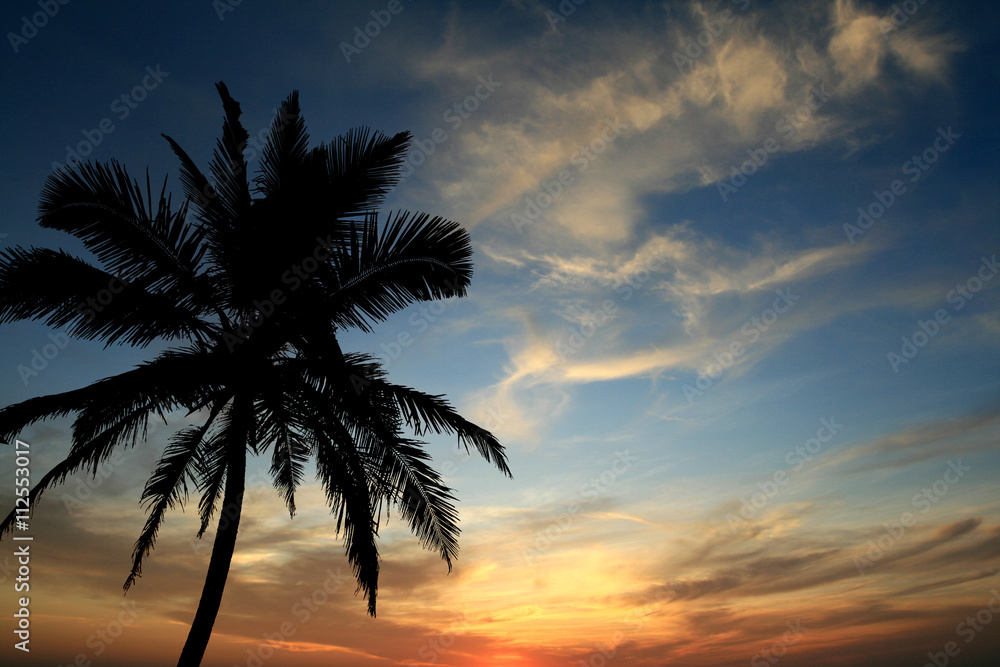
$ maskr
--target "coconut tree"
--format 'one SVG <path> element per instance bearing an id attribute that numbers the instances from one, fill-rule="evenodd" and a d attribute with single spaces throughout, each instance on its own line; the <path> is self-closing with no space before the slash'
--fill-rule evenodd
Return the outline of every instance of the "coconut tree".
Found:
<path id="1" fill-rule="evenodd" d="M 140 347 L 167 340 L 168 349 L 131 370 L 64 393 L 34 398 L 0 410 L 0 438 L 11 439 L 32 422 L 75 414 L 67 457 L 44 475 L 28 496 L 33 505 L 46 490 L 79 470 L 95 474 L 107 458 L 145 438 L 147 421 L 183 409 L 196 422 L 172 435 L 140 497 L 149 514 L 134 548 L 125 592 L 136 582 L 168 510 L 183 505 L 193 488 L 199 493 L 200 537 L 220 512 L 202 596 L 178 665 L 200 665 L 220 604 L 235 548 L 249 456 L 269 454 L 274 485 L 294 517 L 295 495 L 310 456 L 370 615 L 375 616 L 380 558 L 376 539 L 381 521 L 394 506 L 424 546 L 441 554 L 449 569 L 458 552 L 458 520 L 451 492 L 431 465 L 421 437 L 431 433 L 456 434 L 459 447 L 473 448 L 506 475 L 510 475 L 504 449 L 493 435 L 460 416 L 445 398 L 392 383 L 373 356 L 342 351 L 337 333 L 354 328 L 369 333 L 376 322 L 416 301 L 465 296 L 472 274 L 470 237 L 456 222 L 402 211 L 378 219 L 386 194 L 398 182 L 410 134 L 385 135 L 362 127 L 311 149 L 295 91 L 280 106 L 261 151 L 257 177 L 249 180 L 245 155 L 249 135 L 240 122 L 240 106 L 219 82 L 225 116 L 208 177 L 172 138 L 164 136 L 181 163 L 182 204 L 174 206 L 164 184 L 154 206 L 148 174 L 143 189 L 119 163 L 86 163 L 52 173 L 41 192 L 38 224 L 74 235 L 95 255 L 96 264 L 57 249 L 16 247 L 0 252 L 0 323 L 36 319 L 80 339 Z M 113 298 L 94 299 L 108 284 L 117 287 Z M 0 526 L 0 536 L 13 527 L 13 511 Z"/>

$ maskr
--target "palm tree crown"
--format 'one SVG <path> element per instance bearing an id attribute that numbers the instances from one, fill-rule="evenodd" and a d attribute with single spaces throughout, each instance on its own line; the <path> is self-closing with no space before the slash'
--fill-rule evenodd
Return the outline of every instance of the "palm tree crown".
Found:
<path id="1" fill-rule="evenodd" d="M 388 136 L 362 127 L 311 149 L 295 91 L 281 104 L 261 153 L 258 176 L 250 184 L 244 153 L 249 135 L 239 121 L 240 106 L 219 82 L 225 117 L 207 177 L 176 142 L 164 135 L 180 162 L 184 201 L 174 209 L 164 183 L 154 208 L 148 174 L 144 190 L 118 163 L 86 163 L 51 174 L 41 194 L 38 224 L 81 238 L 101 267 L 62 251 L 16 247 L 0 252 L 0 323 L 36 319 L 78 338 L 141 347 L 160 339 L 177 344 L 134 369 L 69 392 L 31 399 L 0 410 L 0 438 L 9 440 L 34 421 L 75 414 L 70 452 L 30 492 L 32 505 L 45 490 L 81 469 L 93 472 L 120 447 L 134 446 L 150 419 L 182 408 L 202 420 L 171 437 L 141 496 L 149 516 L 136 543 L 125 591 L 137 581 L 167 510 L 186 502 L 191 485 L 200 493 L 201 536 L 222 506 L 203 594 L 179 665 L 199 665 L 210 636 L 234 551 L 243 497 L 247 455 L 270 453 L 273 483 L 294 516 L 296 491 L 310 455 L 370 614 L 375 616 L 379 567 L 376 538 L 383 513 L 395 506 L 425 547 L 438 551 L 451 569 L 459 531 L 451 491 L 429 464 L 423 441 L 404 436 L 404 426 L 417 438 L 429 433 L 452 433 L 509 476 L 505 451 L 493 435 L 465 419 L 442 397 L 391 383 L 374 357 L 341 351 L 337 331 L 354 328 L 370 332 L 373 324 L 416 301 L 464 296 L 472 275 L 469 234 L 456 223 L 431 215 L 396 212 L 379 224 L 378 209 L 399 178 L 410 134 Z M 111 300 L 99 305 L 91 298 L 112 283 L 120 287 Z M 13 511 L 0 526 L 0 536 L 13 527 Z"/>

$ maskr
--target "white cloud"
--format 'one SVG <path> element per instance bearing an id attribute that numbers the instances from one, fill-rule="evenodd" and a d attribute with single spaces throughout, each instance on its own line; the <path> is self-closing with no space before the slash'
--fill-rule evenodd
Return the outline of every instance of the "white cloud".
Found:
<path id="1" fill-rule="evenodd" d="M 747 318 L 759 312 L 775 289 L 811 281 L 865 261 L 877 248 L 871 244 L 807 244 L 784 239 L 754 240 L 737 247 L 693 231 L 697 224 L 664 218 L 647 205 L 649 198 L 715 184 L 768 140 L 777 141 L 780 152 L 800 151 L 837 140 L 848 144 L 866 121 L 859 109 L 888 102 L 865 97 L 869 85 L 890 89 L 899 82 L 884 79 L 886 58 L 896 58 L 914 78 L 901 86 L 937 79 L 957 46 L 949 37 L 933 33 L 933 22 L 882 35 L 878 15 L 850 0 L 791 5 L 780 16 L 738 11 L 689 66 L 678 67 L 673 56 L 683 39 L 695 37 L 715 9 L 696 3 L 630 30 L 626 41 L 614 21 L 574 24 L 558 34 L 547 33 L 487 52 L 468 35 L 451 35 L 437 55 L 417 66 L 420 77 L 454 83 L 476 71 L 495 71 L 504 85 L 453 139 L 448 159 L 428 165 L 428 177 L 459 219 L 477 228 L 483 252 L 503 269 L 534 274 L 533 292 L 541 311 L 510 310 L 512 331 L 505 343 L 510 359 L 499 382 L 476 398 L 481 409 L 497 403 L 517 415 L 506 429 L 526 437 L 537 437 L 537 423 L 565 404 L 567 384 L 695 368 Z M 640 316 L 674 323 L 670 340 L 637 340 L 638 315 L 631 312 L 613 319 L 575 356 L 563 361 L 554 349 L 568 321 L 580 325 L 585 308 L 593 308 L 653 255 L 663 259 L 642 289 L 661 298 Z M 762 355 L 794 334 L 888 296 L 878 292 L 849 302 L 817 303 L 784 320 L 756 354 Z M 570 38 L 603 55 L 567 63 L 553 59 Z M 608 127 L 627 122 L 629 127 L 608 141 Z M 569 175 L 555 194 L 550 186 L 562 172 Z M 802 221 L 804 226 L 820 229 L 827 221 Z M 531 218 L 527 224 L 515 224 L 512 217 Z M 588 157 L 586 146 L 603 146 Z"/>

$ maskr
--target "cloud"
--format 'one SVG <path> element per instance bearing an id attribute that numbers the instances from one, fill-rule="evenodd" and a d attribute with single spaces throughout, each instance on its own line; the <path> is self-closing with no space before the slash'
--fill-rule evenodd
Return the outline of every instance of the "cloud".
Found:
<path id="1" fill-rule="evenodd" d="M 825 539 L 803 528 L 785 536 L 780 542 L 767 540 L 769 525 L 758 526 L 756 530 L 724 537 L 708 537 L 687 557 L 675 549 L 673 557 L 661 567 L 662 583 L 633 599 L 640 601 L 666 585 L 674 601 L 689 601 L 710 598 L 716 602 L 730 601 L 734 598 L 772 596 L 821 588 L 817 595 L 829 593 L 832 585 L 852 584 L 900 589 L 899 595 L 912 593 L 909 581 L 924 579 L 934 573 L 951 573 L 958 563 L 979 568 L 976 575 L 964 575 L 962 581 L 975 581 L 983 573 L 982 566 L 997 563 L 998 553 L 987 555 L 986 550 L 996 543 L 997 527 L 992 527 L 988 536 L 979 536 L 982 519 L 970 518 L 948 524 L 914 527 L 878 555 L 873 555 L 867 536 L 877 538 L 885 530 L 882 526 L 852 534 L 851 543 L 844 543 L 845 533 L 838 533 Z M 859 572 L 855 557 L 872 559 L 864 572 Z"/>
<path id="2" fill-rule="evenodd" d="M 565 403 L 567 396 L 563 391 L 553 387 L 545 387 L 534 389 L 532 379 L 553 366 L 558 360 L 555 350 L 536 318 L 525 308 L 512 309 L 511 314 L 520 320 L 528 336 L 521 342 L 509 336 L 503 341 L 511 361 L 503 368 L 506 375 L 500 382 L 478 393 L 469 399 L 469 407 L 474 421 L 485 422 L 495 415 L 500 415 L 492 431 L 504 439 L 513 438 L 529 443 L 539 443 L 538 421 L 556 415 Z M 526 392 L 522 390 L 525 383 L 532 390 Z"/>
<path id="3" fill-rule="evenodd" d="M 853 0 L 837 0 L 834 9 L 834 34 L 830 41 L 829 52 L 836 68 L 842 75 L 840 86 L 848 91 L 852 91 L 876 79 L 880 72 L 885 49 L 878 17 L 859 9 Z"/>
<path id="4" fill-rule="evenodd" d="M 941 588 L 948 588 L 973 581 L 977 581 L 995 576 L 999 571 L 995 568 L 986 569 L 972 574 L 933 581 L 908 588 L 897 592 L 896 595 L 901 596 L 911 595 Z"/>
<path id="5" fill-rule="evenodd" d="M 960 44 L 952 36 L 934 32 L 932 19 L 882 35 L 879 16 L 849 0 L 789 7 L 783 22 L 733 7 L 724 22 L 713 8 L 697 2 L 632 25 L 629 17 L 611 15 L 590 23 L 575 17 L 567 33 L 554 36 L 544 32 L 520 41 L 516 49 L 451 31 L 443 45 L 416 66 L 419 77 L 451 87 L 456 95 L 482 71 L 495 71 L 503 83 L 484 109 L 468 120 L 437 169 L 448 171 L 431 177 L 442 194 L 471 225 L 488 224 L 499 231 L 515 232 L 509 216 L 523 213 L 526 201 L 544 192 L 542 184 L 566 169 L 574 179 L 530 227 L 529 234 L 549 243 L 566 236 L 601 244 L 629 242 L 643 218 L 642 196 L 652 192 L 684 191 L 696 182 L 703 186 L 728 175 L 728 167 L 744 147 L 759 145 L 770 136 L 780 140 L 781 151 L 792 151 L 851 136 L 865 120 L 849 111 L 868 84 L 885 84 L 885 60 L 891 53 L 916 80 L 938 80 Z M 788 134 L 777 130 L 780 119 L 796 112 L 822 82 L 842 104 L 810 112 Z M 606 46 L 601 59 L 583 56 L 567 68 L 557 57 L 569 41 Z M 610 124 L 629 123 L 629 130 L 609 143 L 600 140 Z M 717 32 L 705 47 L 695 40 L 710 21 L 717 21 Z M 814 24 L 825 16 L 831 36 L 825 41 Z M 586 146 L 601 146 L 601 153 L 586 157 Z M 694 54 L 689 63 L 677 59 L 684 52 Z M 552 66 L 543 68 L 528 66 L 541 61 Z"/>
<path id="6" fill-rule="evenodd" d="M 840 451 L 826 458 L 817 468 L 838 467 L 837 475 L 856 475 L 883 468 L 897 469 L 932 459 L 957 457 L 962 454 L 968 454 L 994 449 L 1000 428 L 1000 407 L 989 406 L 963 416 L 943 418 L 914 425 L 899 431 L 876 438 L 871 442 Z"/>
<path id="7" fill-rule="evenodd" d="M 476 400 L 479 412 L 498 405 L 518 416 L 516 428 L 505 431 L 509 438 L 538 432 L 539 423 L 565 406 L 567 385 L 656 375 L 670 370 L 701 371 L 714 360 L 711 353 L 729 349 L 733 338 L 750 341 L 740 332 L 775 303 L 791 313 L 768 325 L 764 341 L 757 330 L 753 352 L 738 359 L 737 367 L 754 362 L 795 333 L 821 324 L 847 309 L 865 307 L 856 300 L 837 304 L 798 302 L 803 286 L 865 260 L 874 246 L 840 244 L 803 249 L 788 248 L 774 241 L 761 242 L 754 248 L 736 248 L 695 232 L 690 224 L 681 224 L 652 236 L 636 250 L 602 257 L 590 255 L 536 254 L 526 249 L 510 255 L 492 247 L 489 254 L 502 262 L 534 267 L 532 289 L 560 303 L 557 322 L 520 308 L 517 312 L 524 338 L 507 337 L 506 345 L 511 359 L 500 382 L 481 392 Z M 636 339 L 635 332 L 645 327 L 653 316 L 662 321 L 663 335 Z M 520 405 L 536 405 L 531 417 Z M 644 298 L 645 307 L 635 310 L 638 300 Z M 793 300 L 786 308 L 781 295 Z"/>
<path id="8" fill-rule="evenodd" d="M 816 230 L 820 243 L 775 236 L 739 240 L 699 231 L 700 220 L 674 219 L 650 203 L 661 196 L 714 186 L 770 139 L 781 154 L 849 142 L 895 99 L 890 93 L 873 99 L 869 87 L 921 86 L 936 81 L 960 43 L 937 30 L 932 16 L 885 36 L 879 31 L 880 16 L 853 1 L 790 4 L 781 14 L 734 7 L 724 22 L 716 6 L 698 2 L 650 11 L 643 19 L 596 10 L 588 21 L 583 8 L 554 33 L 543 22 L 514 48 L 472 32 L 450 31 L 432 57 L 415 66 L 417 76 L 459 94 L 478 73 L 492 70 L 503 85 L 449 140 L 447 155 L 426 165 L 420 178 L 476 232 L 482 252 L 503 276 L 530 276 L 541 310 L 502 306 L 510 328 L 503 341 L 509 357 L 502 379 L 470 400 L 477 413 L 501 409 L 512 415 L 499 434 L 536 442 L 541 423 L 567 406 L 566 385 L 653 375 L 672 370 L 701 372 L 747 320 L 764 310 L 767 292 L 813 281 L 863 264 L 882 248 L 873 238 L 851 245 L 821 234 L 827 220 L 801 221 Z M 653 256 L 665 259 L 642 287 L 644 299 L 659 298 L 643 315 L 664 322 L 659 339 L 637 334 L 644 324 L 635 312 L 621 311 L 568 360 L 555 349 L 570 334 L 564 322 L 580 326 Z M 887 290 L 875 290 L 854 300 L 816 301 L 780 321 L 733 369 L 742 373 L 785 341 L 838 316 L 891 298 Z M 687 61 L 676 57 L 712 20 L 720 20 L 716 34 Z M 889 58 L 903 63 L 907 76 L 886 76 Z M 591 46 L 567 63 L 563 55 L 570 43 Z M 519 3 L 513 9 L 538 18 L 543 5 Z"/>

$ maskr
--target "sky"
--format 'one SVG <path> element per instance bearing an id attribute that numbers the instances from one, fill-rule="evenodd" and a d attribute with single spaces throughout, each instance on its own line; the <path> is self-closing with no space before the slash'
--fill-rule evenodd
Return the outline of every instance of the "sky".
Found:
<path id="1" fill-rule="evenodd" d="M 368 618 L 320 489 L 309 474 L 293 520 L 265 474 L 269 461 L 253 460 L 235 559 L 204 666 L 408 665 L 564 667 L 590 665 L 995 665 L 1000 649 L 1000 361 L 998 102 L 1000 10 L 993 2 L 798 0 L 689 2 L 507 1 L 495 3 L 390 1 L 321 3 L 235 0 L 159 3 L 12 0 L 2 3 L 0 247 L 47 246 L 86 255 L 78 240 L 35 225 L 39 193 L 52 170 L 74 160 L 117 161 L 179 195 L 176 159 L 160 133 L 169 135 L 206 167 L 223 121 L 215 82 L 226 82 L 252 138 L 262 137 L 282 99 L 297 89 L 313 145 L 359 126 L 414 134 L 402 183 L 391 192 L 386 209 L 423 211 L 460 222 L 472 234 L 475 274 L 467 297 L 411 306 L 369 333 L 344 332 L 343 348 L 378 355 L 393 381 L 449 397 L 462 413 L 496 434 L 508 450 L 512 479 L 443 436 L 426 445 L 459 500 L 462 550 L 452 573 L 395 519 L 382 529 L 379 617 Z M 214 535 L 197 540 L 196 498 L 168 517 L 140 581 L 123 597 L 132 546 L 143 526 L 140 492 L 170 434 L 187 423 L 180 412 L 151 428 L 147 441 L 117 454 L 94 478 L 78 474 L 47 494 L 31 516 L 30 654 L 14 649 L 18 544 L 1 542 L 2 665 L 175 665 L 199 598 Z M 0 326 L 0 405 L 71 389 L 130 368 L 167 347 L 105 348 L 29 321 Z M 69 418 L 27 427 L 31 476 L 36 480 L 69 451 Z M 14 506 L 14 448 L 0 449 L 0 502 Z"/>

